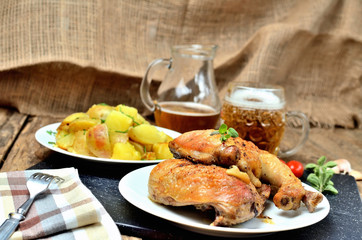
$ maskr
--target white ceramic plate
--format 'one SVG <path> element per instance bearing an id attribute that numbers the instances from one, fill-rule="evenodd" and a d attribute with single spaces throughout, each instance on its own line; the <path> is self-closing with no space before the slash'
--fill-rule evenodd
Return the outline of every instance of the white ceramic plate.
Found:
<path id="1" fill-rule="evenodd" d="M 56 142 L 55 138 L 56 130 L 60 123 L 55 123 L 43 127 L 38 130 L 35 135 L 36 140 L 42 145 L 54 151 L 65 154 L 71 156 L 97 162 L 118 163 L 144 164 L 157 163 L 163 161 L 161 160 L 141 160 L 137 161 L 133 160 L 118 160 L 103 158 L 94 157 L 86 156 L 69 152 L 54 146 L 55 141 Z M 180 134 L 178 132 L 164 128 L 159 127 L 155 126 L 158 130 L 162 131 L 171 137 L 174 138 L 178 137 Z"/>
<path id="2" fill-rule="evenodd" d="M 140 168 L 129 173 L 122 178 L 119 184 L 119 191 L 125 199 L 135 206 L 151 214 L 178 224 L 181 227 L 191 231 L 209 235 L 225 237 L 252 237 L 270 234 L 274 232 L 285 231 L 305 227 L 317 223 L 326 217 L 331 209 L 328 201 L 323 195 L 323 199 L 316 209 L 315 213 L 309 213 L 304 205 L 299 209 L 295 211 L 284 211 L 277 208 L 272 202 L 268 200 L 263 215 L 271 218 L 271 222 L 267 222 L 260 218 L 256 218 L 232 227 L 218 227 L 208 225 L 213 221 L 200 211 L 192 208 L 172 207 L 155 203 L 148 198 L 148 182 L 149 174 L 155 165 Z M 305 190 L 316 191 L 309 186 L 304 184 Z"/>

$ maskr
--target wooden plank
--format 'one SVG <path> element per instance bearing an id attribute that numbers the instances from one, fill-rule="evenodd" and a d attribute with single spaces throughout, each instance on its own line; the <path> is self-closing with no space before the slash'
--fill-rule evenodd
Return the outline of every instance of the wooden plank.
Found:
<path id="1" fill-rule="evenodd" d="M 52 151 L 42 146 L 36 141 L 35 136 L 35 132 L 40 128 L 47 125 L 53 123 L 58 122 L 62 119 L 57 119 L 49 117 L 29 117 L 24 128 L 23 128 L 6 158 L 0 172 L 13 171 L 24 170 L 40 162 L 48 156 Z"/>
<path id="2" fill-rule="evenodd" d="M 27 118 L 27 115 L 21 114 L 15 110 L 3 108 L 0 108 L 0 168 L 11 148 L 14 142 L 25 122 Z"/>

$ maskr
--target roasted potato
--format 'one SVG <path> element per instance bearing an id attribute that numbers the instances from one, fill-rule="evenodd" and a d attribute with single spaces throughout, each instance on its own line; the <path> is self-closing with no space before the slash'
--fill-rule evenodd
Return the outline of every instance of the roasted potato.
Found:
<path id="1" fill-rule="evenodd" d="M 156 156 L 156 159 L 169 159 L 173 158 L 173 156 L 169 149 L 167 141 L 162 143 L 156 143 L 154 144 L 152 149 Z"/>
<path id="2" fill-rule="evenodd" d="M 97 104 L 95 105 L 94 105 L 90 108 L 88 110 L 86 114 L 88 114 L 90 118 L 99 119 L 102 121 L 104 121 L 107 117 L 109 113 L 113 110 L 113 107 L 105 104 Z"/>
<path id="3" fill-rule="evenodd" d="M 129 129 L 129 137 L 133 140 L 142 144 L 153 144 L 161 142 L 166 142 L 167 138 L 167 135 L 163 132 L 160 131 L 154 126 L 146 124 L 142 124 L 140 125 L 139 125 Z"/>
<path id="4" fill-rule="evenodd" d="M 87 130 L 92 127 L 96 125 L 101 123 L 102 122 L 98 119 L 91 119 L 88 117 L 86 118 L 78 118 L 69 123 L 69 131 L 71 132 L 75 132 L 85 130 Z"/>
<path id="5" fill-rule="evenodd" d="M 129 139 L 128 133 L 121 132 L 117 131 L 113 131 L 109 130 L 109 134 L 110 142 L 112 146 L 112 147 L 117 143 L 119 142 L 124 143 L 130 140 Z"/>
<path id="6" fill-rule="evenodd" d="M 63 130 L 61 130 L 57 132 L 56 137 L 56 145 L 60 148 L 66 150 L 67 150 L 73 146 L 74 141 L 75 137 L 74 133 L 68 133 L 70 132 Z"/>
<path id="7" fill-rule="evenodd" d="M 135 160 L 141 160 L 141 153 L 137 151 L 133 145 L 128 142 L 124 143 L 116 143 L 114 146 L 113 150 L 112 159 L 116 159 Z"/>
<path id="8" fill-rule="evenodd" d="M 56 140 L 56 146 L 63 149 L 77 154 L 107 158 L 127 160 L 151 160 L 169 158 L 171 155 L 167 143 L 173 139 L 160 131 L 154 126 L 150 125 L 138 112 L 136 108 L 127 106 L 122 104 L 113 107 L 106 104 L 95 104 L 89 108 L 86 113 L 80 112 L 71 114 L 65 118 L 57 129 Z"/>
<path id="9" fill-rule="evenodd" d="M 133 121 L 132 118 L 129 117 L 121 112 L 114 110 L 112 110 L 107 117 L 105 121 L 105 123 L 109 129 L 110 130 L 112 131 L 116 131 L 127 132 L 129 128 L 133 125 Z"/>
<path id="10" fill-rule="evenodd" d="M 91 153 L 87 145 L 86 138 L 86 130 L 81 130 L 83 131 L 79 131 L 74 134 L 74 140 L 72 148 L 73 149 L 67 150 L 74 153 L 83 155 L 88 156 L 93 156 L 95 155 Z"/>
<path id="11" fill-rule="evenodd" d="M 95 126 L 88 129 L 86 136 L 86 141 L 88 149 L 92 152 L 95 156 L 103 158 L 110 158 L 112 155 L 112 149 L 110 141 L 108 132 L 108 128 L 106 124 L 100 124 Z"/>
<path id="12" fill-rule="evenodd" d="M 127 106 L 122 104 L 121 104 L 117 106 L 116 109 L 117 110 L 128 116 L 133 119 L 136 118 L 137 114 L 138 114 L 138 110 L 136 108 Z"/>

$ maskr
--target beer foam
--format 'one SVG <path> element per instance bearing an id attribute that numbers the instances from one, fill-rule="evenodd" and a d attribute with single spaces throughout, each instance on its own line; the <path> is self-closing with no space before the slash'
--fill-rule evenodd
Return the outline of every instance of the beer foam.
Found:
<path id="1" fill-rule="evenodd" d="M 285 104 L 284 100 L 279 98 L 278 96 L 271 92 L 265 91 L 261 91 L 253 89 L 240 89 L 235 91 L 230 95 L 232 96 L 227 96 L 226 95 L 225 100 L 231 103 L 236 106 L 249 108 L 262 109 L 281 109 L 283 108 Z"/>

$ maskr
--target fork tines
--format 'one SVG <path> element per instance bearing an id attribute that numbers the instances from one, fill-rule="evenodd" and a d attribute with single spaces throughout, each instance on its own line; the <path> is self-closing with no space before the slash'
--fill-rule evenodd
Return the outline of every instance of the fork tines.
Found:
<path id="1" fill-rule="evenodd" d="M 64 179 L 58 176 L 55 176 L 39 172 L 35 172 L 37 173 L 32 174 L 30 178 L 37 179 L 42 179 L 46 181 L 50 181 L 52 182 L 53 180 L 58 183 L 59 182 L 63 182 L 64 180 Z"/>

